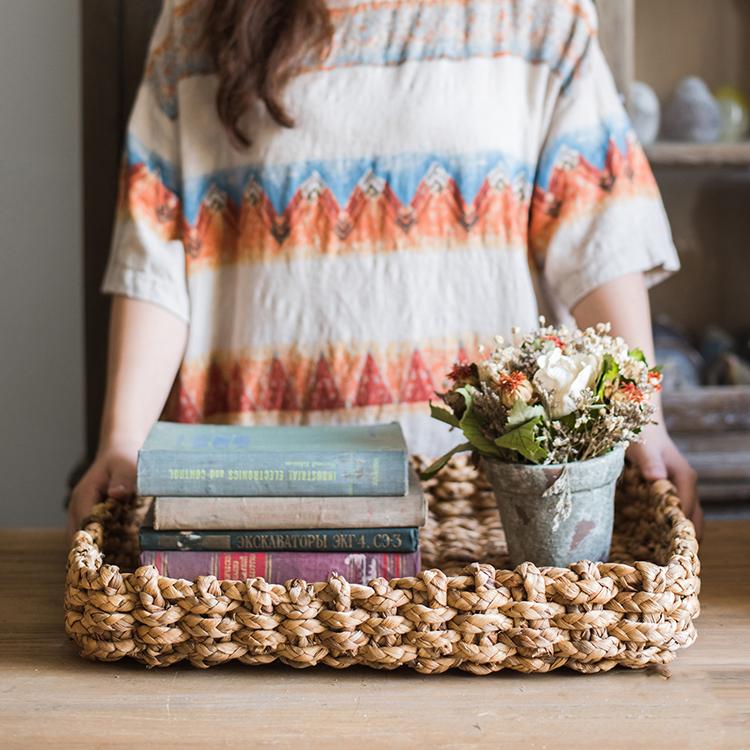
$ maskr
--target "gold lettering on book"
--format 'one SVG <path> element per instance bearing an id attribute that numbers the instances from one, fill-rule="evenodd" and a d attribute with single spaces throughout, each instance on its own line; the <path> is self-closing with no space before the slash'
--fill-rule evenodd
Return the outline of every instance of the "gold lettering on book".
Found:
<path id="1" fill-rule="evenodd" d="M 394 531 L 373 531 L 371 536 L 361 533 L 338 532 L 317 533 L 253 532 L 234 535 L 234 547 L 239 550 L 254 551 L 309 551 L 330 549 L 344 551 L 356 551 L 369 549 L 388 551 L 396 551 L 402 549 L 408 541 L 401 533 Z"/>
<path id="2" fill-rule="evenodd" d="M 354 535 L 352 534 L 338 533 L 333 536 L 333 545 L 335 549 L 342 549 L 351 548 Z"/>
<path id="3" fill-rule="evenodd" d="M 336 471 L 326 470 L 314 470 L 316 469 L 303 470 L 289 469 L 289 477 L 291 481 L 311 482 L 322 481 L 335 482 L 337 478 Z"/>
<path id="4" fill-rule="evenodd" d="M 381 532 L 375 534 L 373 538 L 373 546 L 377 549 L 384 549 L 389 548 L 398 549 L 402 546 L 403 542 L 401 535 L 396 532 Z"/>
<path id="5" fill-rule="evenodd" d="M 226 473 L 226 477 L 228 481 L 261 481 L 265 482 L 284 481 L 286 477 L 284 469 L 229 469 Z"/>
<path id="6" fill-rule="evenodd" d="M 307 550 L 322 549 L 326 548 L 327 534 L 315 534 L 311 533 L 301 534 L 267 533 L 256 533 L 254 534 L 244 534 L 236 537 L 236 545 L 238 549 L 249 550 Z"/>
<path id="7" fill-rule="evenodd" d="M 207 476 L 206 470 L 201 468 L 169 468 L 168 472 L 170 480 L 205 480 Z"/>

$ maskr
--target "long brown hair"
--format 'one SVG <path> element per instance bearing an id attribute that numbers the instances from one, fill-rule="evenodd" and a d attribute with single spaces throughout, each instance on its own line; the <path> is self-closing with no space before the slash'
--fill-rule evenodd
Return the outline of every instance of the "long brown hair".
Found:
<path id="1" fill-rule="evenodd" d="M 216 101 L 218 115 L 235 146 L 250 146 L 250 137 L 240 129 L 239 121 L 253 101 L 262 100 L 274 121 L 285 127 L 293 127 L 294 121 L 283 105 L 281 97 L 284 88 L 306 54 L 313 51 L 323 54 L 332 37 L 332 26 L 325 0 L 207 0 L 204 34 L 204 42 L 218 74 L 219 84 Z"/>

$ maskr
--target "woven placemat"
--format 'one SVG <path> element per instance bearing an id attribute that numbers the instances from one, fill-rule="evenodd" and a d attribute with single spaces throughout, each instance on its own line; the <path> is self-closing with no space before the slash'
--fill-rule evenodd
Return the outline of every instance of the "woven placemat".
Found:
<path id="1" fill-rule="evenodd" d="M 203 668 L 234 660 L 247 664 L 263 664 L 278 660 L 296 668 L 324 664 L 339 668 L 359 664 L 382 669 L 406 666 L 424 673 L 438 673 L 454 667 L 482 675 L 507 668 L 524 672 L 545 672 L 564 666 L 583 672 L 598 672 L 619 665 L 635 668 L 668 663 L 696 638 L 694 621 L 698 615 L 699 565 L 694 527 L 682 514 L 673 486 L 665 480 L 645 484 L 633 469 L 627 469 L 619 485 L 612 555 L 608 563 L 580 562 L 568 568 L 538 568 L 529 562 L 509 570 L 504 535 L 492 493 L 480 472 L 460 455 L 437 477 L 425 483 L 430 503 L 429 521 L 422 534 L 423 572 L 414 578 L 376 579 L 367 586 L 352 584 L 338 575 L 325 582 L 292 581 L 276 586 L 259 579 L 232 581 L 207 576 L 190 581 L 160 577 L 153 566 L 138 566 L 137 532 L 146 509 L 143 502 L 107 501 L 98 505 L 74 540 L 68 561 L 65 602 L 66 629 L 84 658 L 111 662 L 128 656 L 155 668 L 184 660 Z"/>

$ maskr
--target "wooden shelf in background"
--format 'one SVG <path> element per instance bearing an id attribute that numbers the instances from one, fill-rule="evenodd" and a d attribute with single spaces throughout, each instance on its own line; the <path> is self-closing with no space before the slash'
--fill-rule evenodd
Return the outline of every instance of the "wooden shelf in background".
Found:
<path id="1" fill-rule="evenodd" d="M 750 502 L 750 386 L 713 386 L 665 392 L 663 398 L 666 423 L 678 447 L 698 474 L 699 495 L 706 504 L 717 502 Z"/>
<path id="2" fill-rule="evenodd" d="M 750 482 L 698 482 L 698 495 L 702 504 L 706 508 L 713 504 L 722 503 L 745 504 L 750 501 Z"/>
<path id="3" fill-rule="evenodd" d="M 750 437 L 750 386 L 705 386 L 672 391 L 666 390 L 663 395 L 663 400 L 666 424 L 669 430 L 676 433 L 684 433 L 739 432 L 746 432 Z"/>
<path id="4" fill-rule="evenodd" d="M 646 148 L 648 158 L 653 165 L 694 166 L 750 166 L 750 140 L 738 142 L 714 143 L 705 144 L 661 141 L 657 142 Z"/>
<path id="5" fill-rule="evenodd" d="M 728 482 L 745 482 L 750 489 L 750 432 L 727 432 L 720 431 L 711 433 L 673 433 L 675 442 L 697 472 L 701 481 Z"/>

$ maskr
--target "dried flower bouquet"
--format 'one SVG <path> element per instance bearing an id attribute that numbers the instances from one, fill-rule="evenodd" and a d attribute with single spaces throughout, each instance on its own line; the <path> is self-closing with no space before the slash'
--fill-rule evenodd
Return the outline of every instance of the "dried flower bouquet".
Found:
<path id="1" fill-rule="evenodd" d="M 463 431 L 466 440 L 427 468 L 424 476 L 431 476 L 441 469 L 454 453 L 470 450 L 506 463 L 527 464 L 563 464 L 595 458 L 637 440 L 641 429 L 652 420 L 654 408 L 649 402 L 652 394 L 661 388 L 660 368 L 649 367 L 642 350 L 629 348 L 622 338 L 612 336 L 609 323 L 582 330 L 548 326 L 540 317 L 540 327 L 523 337 L 514 329 L 514 343 L 507 343 L 497 336 L 495 349 L 483 360 L 457 364 L 449 375 L 454 385 L 446 392 L 439 394 L 449 409 L 431 404 L 431 416 Z"/>

